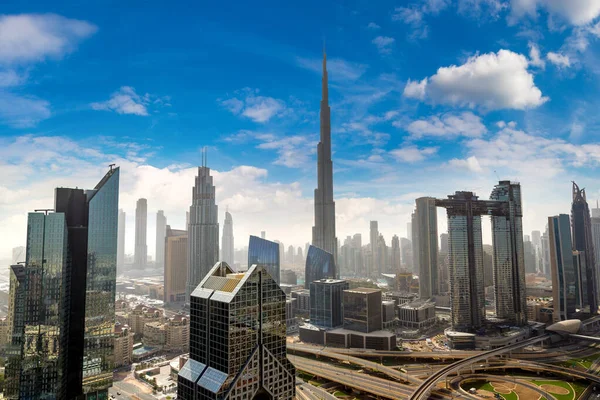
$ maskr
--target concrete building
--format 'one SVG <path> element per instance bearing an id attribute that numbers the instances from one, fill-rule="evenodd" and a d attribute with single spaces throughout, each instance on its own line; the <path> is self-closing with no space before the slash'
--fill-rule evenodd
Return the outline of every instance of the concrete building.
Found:
<path id="1" fill-rule="evenodd" d="M 231 215 L 227 210 L 225 214 L 225 219 L 223 227 L 222 240 L 221 256 L 221 260 L 228 263 L 230 265 L 234 265 L 234 245 L 233 224 L 233 220 Z"/>
<path id="2" fill-rule="evenodd" d="M 165 242 L 167 221 L 163 210 L 158 210 L 156 217 L 156 231 L 155 254 L 155 267 L 159 269 L 164 269 L 165 257 Z"/>
<path id="3" fill-rule="evenodd" d="M 291 293 L 291 298 L 296 300 L 296 313 L 304 315 L 309 315 L 310 311 L 310 291 L 307 289 L 301 289 L 299 290 L 293 290 Z"/>
<path id="4" fill-rule="evenodd" d="M 139 198 L 136 203 L 135 230 L 134 266 L 137 269 L 145 269 L 147 265 L 147 253 L 148 255 L 147 246 L 147 200 L 143 198 Z"/>
<path id="5" fill-rule="evenodd" d="M 146 323 L 153 322 L 161 322 L 163 318 L 163 313 L 160 309 L 146 306 L 142 304 L 135 307 L 129 314 L 129 321 L 128 325 L 134 333 L 140 335 L 144 335 L 144 327 Z"/>
<path id="6" fill-rule="evenodd" d="M 367 333 L 349 330 L 343 328 L 331 329 L 323 329 L 309 324 L 305 324 L 299 328 L 299 337 L 301 341 L 330 347 L 349 348 L 359 348 L 373 350 L 380 350 L 389 351 L 397 348 L 397 341 L 396 336 L 393 332 L 385 331 L 375 331 Z"/>
<path id="7" fill-rule="evenodd" d="M 144 324 L 143 331 L 143 341 L 144 345 L 151 347 L 163 348 L 166 343 L 166 325 L 162 319 L 159 320 L 147 322 Z"/>
<path id="8" fill-rule="evenodd" d="M 362 288 L 344 290 L 343 295 L 343 311 L 344 319 L 343 324 L 345 329 L 368 333 L 374 331 L 381 330 L 383 321 L 382 312 L 382 293 L 380 289 Z"/>
<path id="9" fill-rule="evenodd" d="M 186 352 L 189 351 L 190 325 L 188 316 L 178 314 L 167 321 L 165 325 L 166 336 L 165 341 L 165 350 L 178 350 L 182 352 Z"/>
<path id="10" fill-rule="evenodd" d="M 395 302 L 391 300 L 382 301 L 382 313 L 383 329 L 387 330 L 391 329 L 395 326 L 396 320 L 396 306 Z"/>
<path id="11" fill-rule="evenodd" d="M 419 270 L 419 294 L 422 299 L 429 299 L 439 294 L 438 265 L 438 241 L 437 218 L 437 211 L 435 199 L 430 197 L 424 197 L 416 199 L 416 205 L 415 218 L 418 241 L 416 245 Z"/>
<path id="12" fill-rule="evenodd" d="M 420 300 L 415 302 L 403 304 L 398 307 L 398 318 L 400 326 L 416 329 L 425 329 L 430 327 L 435 324 L 436 320 L 435 308 L 435 304 L 427 301 Z"/>
<path id="13" fill-rule="evenodd" d="M 178 389 L 177 396 L 180 400 L 209 399 L 217 400 L 268 399 L 292 400 L 295 396 L 295 368 L 288 360 L 286 354 L 285 295 L 263 266 L 252 265 L 246 273 L 235 273 L 226 263 L 220 262 L 213 267 L 192 293 L 190 305 L 191 318 L 190 325 L 190 357 L 178 374 Z"/>
<path id="14" fill-rule="evenodd" d="M 188 271 L 188 235 L 186 230 L 174 230 L 168 225 L 166 226 L 165 249 L 164 288 L 164 302 L 168 304 L 185 302 L 186 297 L 186 283 Z"/>
<path id="15" fill-rule="evenodd" d="M 312 245 L 325 251 L 333 255 L 335 263 L 337 261 L 337 250 L 338 246 L 336 234 L 335 221 L 335 203 L 333 197 L 333 170 L 331 156 L 331 132 L 330 109 L 328 102 L 328 75 L 326 65 L 326 56 L 324 52 L 323 56 L 322 97 L 320 105 L 320 141 L 317 147 L 317 187 L 314 193 L 314 214 L 315 224 L 312 230 Z"/>
<path id="16" fill-rule="evenodd" d="M 134 334 L 131 330 L 128 325 L 123 325 L 116 323 L 114 330 L 114 364 L 115 368 L 131 364 L 133 361 L 133 354 Z"/>
<path id="17" fill-rule="evenodd" d="M 349 283 L 345 280 L 331 279 L 322 279 L 311 282 L 310 287 L 310 320 L 313 325 L 325 328 L 333 328 L 342 326 L 344 324 L 343 303 L 343 291 L 349 289 Z"/>

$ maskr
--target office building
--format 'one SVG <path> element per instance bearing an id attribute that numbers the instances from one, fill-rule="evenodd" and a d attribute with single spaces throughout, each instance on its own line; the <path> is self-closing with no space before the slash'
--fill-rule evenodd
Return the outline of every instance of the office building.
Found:
<path id="1" fill-rule="evenodd" d="M 280 259 L 281 261 L 280 244 L 254 236 L 250 236 L 248 250 L 248 266 L 257 265 L 263 266 L 278 285 L 281 283 L 280 274 L 281 268 Z"/>
<path id="2" fill-rule="evenodd" d="M 436 323 L 435 304 L 432 302 L 422 300 L 403 304 L 398 307 L 398 317 L 400 326 L 415 329 L 427 329 Z"/>
<path id="3" fill-rule="evenodd" d="M 118 234 L 117 257 L 117 272 L 124 272 L 125 262 L 125 248 L 126 226 L 126 213 L 121 209 L 119 209 L 118 220 Z"/>
<path id="4" fill-rule="evenodd" d="M 382 293 L 380 289 L 364 288 L 343 290 L 343 308 L 344 328 L 350 330 L 368 333 L 382 329 Z"/>
<path id="5" fill-rule="evenodd" d="M 423 197 L 416 199 L 416 207 L 415 218 L 418 242 L 416 247 L 417 251 L 415 258 L 418 258 L 419 273 L 419 294 L 422 299 L 428 299 L 439 294 L 438 265 L 438 242 L 437 219 L 437 211 L 435 199 L 430 197 Z"/>
<path id="6" fill-rule="evenodd" d="M 305 268 L 305 287 L 310 289 L 310 283 L 317 280 L 320 280 L 329 278 L 334 279 L 338 276 L 333 254 L 330 253 L 324 250 L 311 245 L 308 250 Z"/>
<path id="7" fill-rule="evenodd" d="M 419 249 L 418 224 L 417 220 L 416 209 L 411 215 L 411 221 L 410 225 L 411 229 L 410 237 L 412 248 L 412 270 L 413 274 L 418 275 L 420 270 L 419 261 Z"/>
<path id="8" fill-rule="evenodd" d="M 545 231 L 541 237 L 541 256 L 542 274 L 547 277 L 551 277 L 550 257 L 549 236 L 548 227 L 547 225 Z M 598 234 L 599 233 L 598 237 L 600 241 L 600 220 L 599 218 Z"/>
<path id="9" fill-rule="evenodd" d="M 114 367 L 116 368 L 131 364 L 133 360 L 133 354 L 134 334 L 131 330 L 128 325 L 123 325 L 116 323 L 114 330 Z"/>
<path id="10" fill-rule="evenodd" d="M 215 265 L 192 293 L 190 301 L 190 357 L 178 374 L 178 399 L 184 400 L 201 399 L 271 399 L 292 400 L 295 396 L 295 369 L 286 356 L 286 319 L 285 310 L 286 296 L 263 266 L 252 265 L 246 273 L 236 273 L 224 262 Z"/>
<path id="11" fill-rule="evenodd" d="M 222 241 L 221 256 L 221 260 L 229 264 L 230 265 L 234 265 L 234 245 L 233 226 L 233 222 L 231 214 L 227 210 L 225 214 L 225 219 L 223 227 Z"/>
<path id="12" fill-rule="evenodd" d="M 136 203 L 135 232 L 134 264 L 135 268 L 140 269 L 145 269 L 147 265 L 147 200 L 141 197 Z"/>
<path id="13" fill-rule="evenodd" d="M 578 278 L 579 274 L 574 263 L 572 247 L 570 219 L 568 215 L 564 214 L 548 218 L 550 257 L 554 314 L 554 321 L 560 321 L 574 318 L 579 295 Z"/>
<path id="14" fill-rule="evenodd" d="M 398 273 L 401 268 L 401 256 L 400 241 L 398 236 L 394 235 L 392 238 L 391 247 L 391 273 Z"/>
<path id="15" fill-rule="evenodd" d="M 583 303 L 581 308 L 587 308 L 591 314 L 597 314 L 598 310 L 598 299 L 595 252 L 590 213 L 586 197 L 585 189 L 580 189 L 577 184 L 573 181 L 573 199 L 571 213 L 573 250 L 583 252 L 584 260 L 580 263 L 585 280 L 580 288 L 581 292 L 580 295 Z"/>
<path id="16" fill-rule="evenodd" d="M 378 221 L 370 221 L 370 252 L 371 256 L 370 263 L 370 267 L 367 271 L 367 277 L 378 276 L 380 271 L 379 270 L 379 264 L 378 255 L 379 253 L 378 248 L 379 240 Z"/>
<path id="17" fill-rule="evenodd" d="M 536 257 L 535 248 L 531 240 L 530 241 L 526 234 L 523 242 L 524 262 L 525 268 L 525 272 L 528 273 L 535 274 L 537 271 Z"/>
<path id="18" fill-rule="evenodd" d="M 492 229 L 494 280 L 494 289 L 496 304 L 496 314 L 498 318 L 506 319 L 521 325 L 527 323 L 527 303 L 525 277 L 525 258 L 522 223 L 522 209 L 520 184 L 507 181 L 501 181 L 494 187 L 489 199 L 507 204 L 507 208 L 501 204 L 488 206 L 488 211 L 491 215 Z M 532 250 L 529 254 L 530 260 L 536 258 Z M 535 261 L 531 267 L 535 269 Z"/>
<path id="19" fill-rule="evenodd" d="M 165 257 L 165 242 L 167 221 L 163 210 L 158 210 L 156 217 L 156 232 L 155 255 L 155 267 L 159 269 L 164 269 Z"/>
<path id="20" fill-rule="evenodd" d="M 308 316 L 310 312 L 310 291 L 307 289 L 300 289 L 291 291 L 291 298 L 297 301 L 295 305 L 297 314 L 307 315 Z"/>
<path id="21" fill-rule="evenodd" d="M 185 302 L 186 298 L 186 285 L 188 266 L 188 235 L 186 230 L 174 230 L 168 225 L 166 226 L 165 249 L 164 284 L 164 303 L 170 303 Z"/>
<path id="22" fill-rule="evenodd" d="M 333 328 L 342 326 L 344 324 L 343 313 L 343 291 L 349 289 L 348 281 L 336 279 L 321 279 L 310 282 L 310 320 L 313 325 L 324 328 Z"/>
<path id="23" fill-rule="evenodd" d="M 292 270 L 281 270 L 280 272 L 280 276 L 281 284 L 297 285 L 298 284 L 298 280 L 296 272 Z"/>
<path id="24" fill-rule="evenodd" d="M 206 154 L 203 153 L 203 166 L 198 167 L 198 173 L 195 179 L 195 184 L 192 190 L 192 204 L 189 211 L 188 240 L 188 272 L 186 301 L 188 301 L 191 293 L 217 261 L 219 256 L 219 238 L 218 209 L 215 197 L 215 187 L 213 183 L 213 178 L 210 174 L 210 169 L 206 165 Z"/>
<path id="25" fill-rule="evenodd" d="M 596 273 L 597 287 L 600 291 L 600 216 L 592 216 L 591 221 L 591 226 L 593 243 L 594 251 L 594 259 L 596 263 Z M 598 215 L 600 209 L 596 208 L 592 210 L 592 215 Z"/>
<path id="26" fill-rule="evenodd" d="M 337 242 L 335 224 L 335 203 L 333 199 L 333 172 L 331 156 L 331 141 L 330 108 L 328 102 L 328 77 L 326 65 L 326 56 L 324 52 L 323 56 L 322 97 L 320 105 L 320 141 L 317 147 L 317 187 L 314 193 L 314 214 L 315 224 L 312 230 L 312 245 L 332 254 L 337 262 Z"/>
<path id="27" fill-rule="evenodd" d="M 541 239 L 541 232 L 536 230 L 537 231 L 532 231 L 531 239 L 534 249 L 536 260 L 536 272 L 538 273 L 542 273 L 542 262 Z"/>

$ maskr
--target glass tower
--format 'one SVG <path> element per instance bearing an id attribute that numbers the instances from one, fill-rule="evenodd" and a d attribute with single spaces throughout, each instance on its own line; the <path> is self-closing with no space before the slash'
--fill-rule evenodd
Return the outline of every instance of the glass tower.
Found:
<path id="1" fill-rule="evenodd" d="M 256 264 L 264 267 L 270 275 L 277 283 L 279 286 L 280 282 L 280 246 L 278 243 L 274 242 L 254 236 L 250 236 L 248 250 L 248 267 Z"/>
<path id="2" fill-rule="evenodd" d="M 225 262 L 219 262 L 212 268 L 192 294 L 190 300 L 190 357 L 178 375 L 178 398 L 183 400 L 214 399 L 275 399 L 290 400 L 295 397 L 295 369 L 286 357 L 286 339 L 285 294 L 262 265 L 251 265 L 246 273 L 236 273 Z"/>
<path id="3" fill-rule="evenodd" d="M 333 254 L 314 246 L 310 245 L 307 254 L 305 269 L 305 287 L 309 290 L 311 282 L 327 278 L 337 278 L 337 273 Z"/>
<path id="4" fill-rule="evenodd" d="M 321 279 L 310 282 L 310 319 L 311 323 L 317 326 L 327 328 L 333 328 L 341 326 L 344 324 L 343 304 L 344 290 L 350 289 L 347 281 L 334 279 Z"/>
<path id="5" fill-rule="evenodd" d="M 569 216 L 565 214 L 560 214 L 559 216 L 548 217 L 550 257 L 554 310 L 554 320 L 559 321 L 573 318 L 576 311 L 577 301 L 579 296 L 578 279 L 578 275 L 574 263 L 571 238 L 571 229 Z"/>
<path id="6" fill-rule="evenodd" d="M 424 197 L 416 199 L 416 205 L 415 220 L 416 224 L 418 241 L 416 246 L 417 254 L 413 256 L 418 259 L 419 272 L 419 294 L 421 299 L 427 299 L 439 294 L 438 269 L 438 241 L 437 218 L 437 211 L 435 199 L 430 197 Z"/>

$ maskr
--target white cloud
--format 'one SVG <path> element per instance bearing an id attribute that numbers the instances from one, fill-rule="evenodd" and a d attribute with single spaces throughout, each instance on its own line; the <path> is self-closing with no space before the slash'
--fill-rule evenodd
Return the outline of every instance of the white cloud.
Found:
<path id="1" fill-rule="evenodd" d="M 372 40 L 372 42 L 377 48 L 380 54 L 390 54 L 392 51 L 391 46 L 395 43 L 395 39 L 390 37 L 384 36 L 377 36 L 376 38 Z"/>
<path id="2" fill-rule="evenodd" d="M 373 22 L 370 22 L 367 26 L 367 28 L 372 30 L 376 30 L 380 29 L 380 26 L 377 24 Z"/>
<path id="3" fill-rule="evenodd" d="M 411 122 L 405 129 L 415 138 L 418 138 L 430 136 L 444 138 L 450 138 L 459 136 L 474 137 L 479 137 L 488 131 L 485 126 L 481 121 L 480 117 L 470 112 L 464 112 L 459 114 L 449 113 L 438 116 L 434 116 L 424 119 Z"/>
<path id="4" fill-rule="evenodd" d="M 327 67 L 330 80 L 340 82 L 357 80 L 365 73 L 368 67 L 367 65 L 344 60 L 337 58 L 327 58 Z M 296 61 L 301 68 L 307 69 L 319 74 L 322 74 L 322 59 L 312 59 L 300 57 L 297 57 Z"/>
<path id="5" fill-rule="evenodd" d="M 18 128 L 28 128 L 34 126 L 40 121 L 49 118 L 51 114 L 50 108 L 50 104 L 46 101 L 35 97 L 19 96 L 6 92 L 0 91 L 0 122 Z"/>
<path id="6" fill-rule="evenodd" d="M 502 11 L 509 7 L 505 1 L 497 0 L 458 0 L 458 10 L 459 14 L 470 16 L 480 19 L 485 18 L 497 19 Z"/>
<path id="7" fill-rule="evenodd" d="M 218 100 L 220 104 L 232 113 L 236 115 L 241 115 L 248 118 L 257 123 L 263 123 L 267 122 L 274 117 L 280 114 L 286 110 L 286 106 L 284 102 L 278 99 L 258 95 L 259 91 L 247 88 L 236 92 L 241 98 L 236 97 Z"/>
<path id="8" fill-rule="evenodd" d="M 466 159 L 452 159 L 448 162 L 449 166 L 456 168 L 462 169 L 463 168 L 468 170 L 472 172 L 479 173 L 483 171 L 483 169 L 479 163 L 479 162 L 475 156 L 471 156 Z"/>
<path id="9" fill-rule="evenodd" d="M 451 0 L 425 0 L 420 3 L 414 3 L 406 7 L 396 7 L 392 15 L 392 21 L 400 21 L 411 27 L 412 31 L 408 38 L 411 40 L 424 39 L 428 37 L 429 32 L 429 28 L 424 18 L 429 15 L 436 15 L 447 8 L 451 4 Z"/>
<path id="10" fill-rule="evenodd" d="M 543 9 L 552 15 L 558 16 L 573 25 L 581 26 L 590 23 L 600 15 L 600 2 L 596 0 L 511 0 L 512 12 L 512 17 L 511 22 L 526 15 L 536 18 L 538 9 Z"/>
<path id="11" fill-rule="evenodd" d="M 426 147 L 420 148 L 416 146 L 409 145 L 391 151 L 390 153 L 393 157 L 399 161 L 409 163 L 413 163 L 423 161 L 429 156 L 436 154 L 438 149 L 437 147 Z"/>
<path id="12" fill-rule="evenodd" d="M 540 51 L 538 47 L 535 43 L 530 42 L 529 45 L 530 51 L 529 55 L 530 59 L 530 64 L 533 66 L 543 69 L 545 68 L 545 61 L 541 58 Z"/>
<path id="13" fill-rule="evenodd" d="M 479 107 L 484 110 L 507 109 L 525 109 L 538 107 L 548 100 L 534 84 L 533 75 L 527 70 L 529 63 L 526 57 L 508 50 L 501 50 L 496 53 L 489 53 L 470 57 L 464 65 L 439 68 L 436 74 L 418 83 L 409 81 L 405 90 L 405 96 L 415 98 L 424 97 L 434 104 L 445 104 L 472 108 Z"/>
<path id="14" fill-rule="evenodd" d="M 553 52 L 548 52 L 547 55 L 547 59 L 553 64 L 560 68 L 567 68 L 571 66 L 571 62 L 569 56 L 567 55 L 562 54 Z"/>
<path id="15" fill-rule="evenodd" d="M 19 74 L 14 70 L 10 69 L 2 70 L 0 68 L 0 88 L 5 88 L 18 86 L 24 83 L 27 79 L 26 75 Z"/>
<path id="16" fill-rule="evenodd" d="M 97 27 L 86 21 L 71 19 L 53 14 L 21 14 L 17 15 L 0 15 L 0 62 L 5 64 L 40 61 L 48 57 L 59 58 L 74 50 L 79 42 L 97 31 Z"/>
<path id="17" fill-rule="evenodd" d="M 413 81 L 409 79 L 407 82 L 403 92 L 403 95 L 408 98 L 412 98 L 421 100 L 425 99 L 427 83 L 427 77 L 421 81 Z"/>
<path id="18" fill-rule="evenodd" d="M 119 114 L 130 114 L 142 116 L 148 116 L 147 104 L 150 102 L 147 96 L 141 96 L 136 93 L 134 88 L 127 86 L 123 86 L 116 92 L 111 95 L 110 99 L 104 102 L 99 102 L 91 103 L 90 106 L 95 110 L 113 111 Z"/>

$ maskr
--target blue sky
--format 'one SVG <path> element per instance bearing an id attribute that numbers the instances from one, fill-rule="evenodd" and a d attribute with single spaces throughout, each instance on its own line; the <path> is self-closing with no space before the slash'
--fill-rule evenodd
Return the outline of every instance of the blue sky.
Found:
<path id="1" fill-rule="evenodd" d="M 525 207 L 525 230 L 543 229 L 547 216 L 569 211 L 571 179 L 587 188 L 589 200 L 600 197 L 598 127 L 600 3 L 596 0 L 519 0 L 432 0 L 367 2 L 359 1 L 307 1 L 295 4 L 280 1 L 242 2 L 215 7 L 214 3 L 189 4 L 146 2 L 128 7 L 118 2 L 3 2 L 0 19 L 0 249 L 0 258 L 7 257 L 12 247 L 25 243 L 26 212 L 51 205 L 53 186 L 93 186 L 111 161 L 122 166 L 121 205 L 128 214 L 128 250 L 132 250 L 134 200 L 147 196 L 151 231 L 156 210 L 163 209 L 173 227 L 182 227 L 201 147 L 209 147 L 209 166 L 214 169 L 221 215 L 227 206 L 233 215 L 237 248 L 246 242 L 247 235 L 267 230 L 269 238 L 300 246 L 310 239 L 320 92 L 320 61 L 325 41 L 329 62 L 338 238 L 360 232 L 366 237 L 369 220 L 376 219 L 389 242 L 392 234 L 404 236 L 414 198 L 423 195 L 444 196 L 456 190 L 473 190 L 486 198 L 498 177 L 522 182 Z M 440 232 L 446 225 L 440 211 Z"/>

